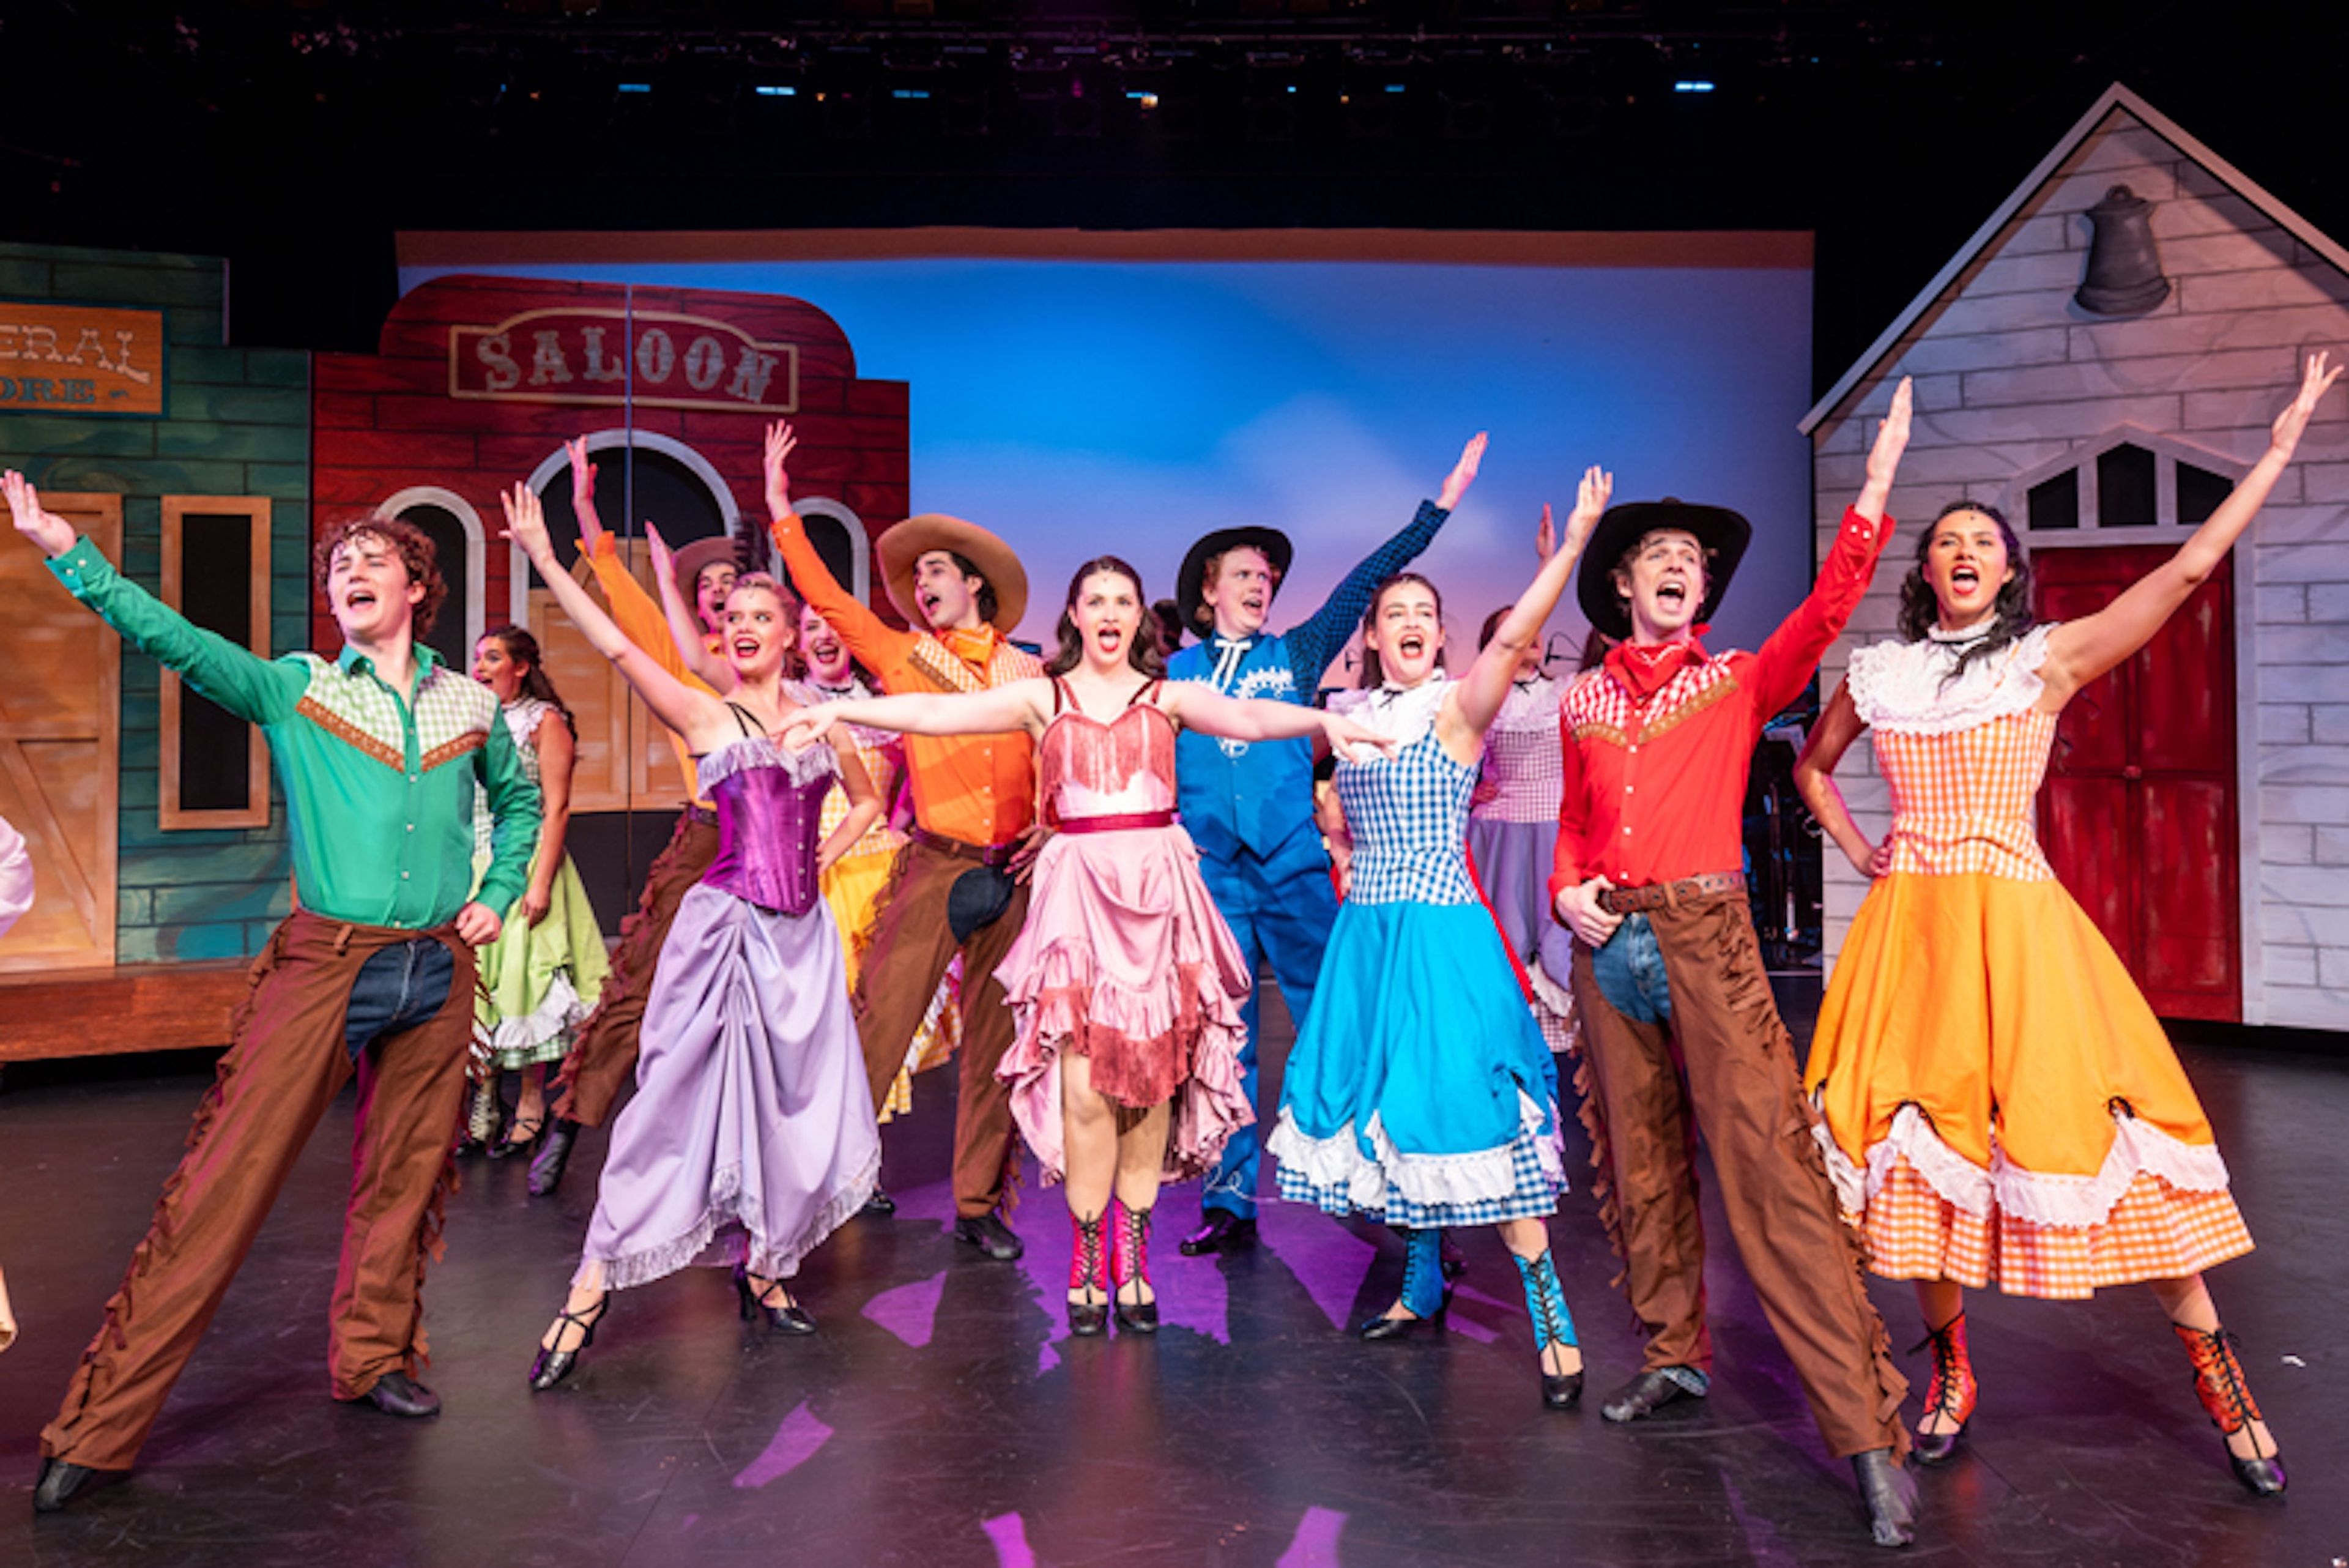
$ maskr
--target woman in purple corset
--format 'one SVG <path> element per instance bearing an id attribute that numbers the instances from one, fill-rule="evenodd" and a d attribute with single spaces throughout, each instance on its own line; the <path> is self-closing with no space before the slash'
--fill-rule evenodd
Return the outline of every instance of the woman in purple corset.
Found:
<path id="1" fill-rule="evenodd" d="M 735 685 L 726 700 L 682 684 L 636 647 L 555 560 L 536 495 L 520 484 L 504 500 L 509 530 L 574 622 L 667 725 L 685 736 L 698 761 L 698 786 L 718 806 L 722 847 L 700 883 L 687 893 L 661 953 L 643 1025 L 636 1096 L 616 1117 L 579 1270 L 530 1372 L 532 1387 L 544 1391 L 569 1375 L 608 1308 L 610 1291 L 647 1283 L 694 1263 L 733 1264 L 745 1317 L 760 1313 L 776 1332 L 811 1334 L 816 1325 L 783 1287 L 804 1256 L 867 1200 L 881 1158 L 870 1088 L 850 1009 L 836 926 L 819 903 L 819 876 L 877 816 L 881 805 L 853 750 L 826 747 L 790 753 L 771 739 L 803 704 L 781 673 L 795 631 L 796 607 L 774 580 L 758 573 L 739 578 L 727 600 L 720 637 Z M 818 846 L 821 805 L 836 781 L 852 803 L 845 819 Z"/>

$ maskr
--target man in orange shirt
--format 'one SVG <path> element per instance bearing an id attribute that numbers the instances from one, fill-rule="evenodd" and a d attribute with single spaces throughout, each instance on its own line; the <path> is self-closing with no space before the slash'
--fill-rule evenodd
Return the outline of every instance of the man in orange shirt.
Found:
<path id="1" fill-rule="evenodd" d="M 953 1175 L 957 1238 L 1002 1261 L 1019 1257 L 1024 1245 L 999 1215 L 1014 1143 L 1008 1087 L 995 1071 L 1014 1036 L 1012 1017 L 994 972 L 1023 925 L 1028 898 L 1025 870 L 1035 829 L 1033 742 L 1026 734 L 906 738 L 907 770 L 916 824 L 894 871 L 854 1002 L 876 1105 L 881 1104 L 955 952 L 964 954 L 962 1052 Z M 897 630 L 835 581 L 790 504 L 787 460 L 795 442 L 786 424 L 768 432 L 764 475 L 775 543 L 794 585 L 888 693 L 974 691 L 1042 674 L 1040 661 L 1005 639 L 1024 611 L 1028 584 L 1017 556 L 991 532 L 937 514 L 910 517 L 881 534 L 875 551 L 891 601 L 915 630 Z"/>
<path id="2" fill-rule="evenodd" d="M 640 1026 L 660 949 L 682 898 L 708 869 L 719 848 L 716 815 L 709 802 L 695 797 L 685 803 L 669 843 L 651 863 L 636 910 L 625 919 L 611 969 L 594 1012 L 584 1021 L 554 1083 L 553 1118 L 530 1167 L 527 1189 L 535 1197 L 554 1192 L 562 1178 L 579 1127 L 604 1125 L 623 1085 L 633 1080 Z M 583 437 L 568 444 L 579 544 L 616 621 L 633 642 L 679 680 L 700 686 L 675 643 L 663 609 L 631 575 L 612 535 L 599 524 L 594 497 L 595 471 Z M 673 570 L 680 596 L 694 606 L 706 641 L 714 649 L 718 624 L 739 568 L 733 541 L 719 537 L 695 540 L 677 551 Z M 696 766 L 681 736 L 668 734 L 689 793 L 693 788 Z"/>

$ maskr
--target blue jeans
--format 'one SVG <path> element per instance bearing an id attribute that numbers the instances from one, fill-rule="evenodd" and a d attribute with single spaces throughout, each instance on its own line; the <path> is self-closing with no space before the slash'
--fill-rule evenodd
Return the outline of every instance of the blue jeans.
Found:
<path id="1" fill-rule="evenodd" d="M 1605 1000 L 1630 1021 L 1649 1024 L 1670 1023 L 1671 1002 L 1664 963 L 1650 922 L 1644 914 L 1635 913 L 1625 918 L 1611 938 L 1592 954 L 1593 978 Z"/>
<path id="2" fill-rule="evenodd" d="M 438 1014 L 448 1000 L 454 975 L 455 959 L 447 946 L 433 938 L 421 937 L 378 950 L 363 963 L 350 992 L 345 1024 L 345 1045 L 354 1063 L 376 1038 L 424 1023 Z"/>

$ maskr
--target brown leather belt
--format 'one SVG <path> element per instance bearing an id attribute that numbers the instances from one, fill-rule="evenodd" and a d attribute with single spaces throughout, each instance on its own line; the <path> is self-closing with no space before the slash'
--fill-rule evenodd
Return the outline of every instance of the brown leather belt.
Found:
<path id="1" fill-rule="evenodd" d="M 1175 813 L 1171 809 L 1153 812 L 1102 815 L 1062 820 L 1058 825 L 1059 832 L 1076 835 L 1124 830 L 1161 828 L 1172 826 L 1176 819 Z"/>
<path id="2" fill-rule="evenodd" d="M 1635 888 L 1615 888 L 1601 891 L 1598 898 L 1602 909 L 1620 916 L 1667 907 L 1701 897 L 1744 892 L 1747 882 L 1742 872 L 1709 873 L 1668 883 Z"/>
<path id="3" fill-rule="evenodd" d="M 949 857 L 999 869 L 1008 867 L 1019 852 L 1020 846 L 1016 842 L 995 846 L 978 846 L 932 832 L 916 826 L 910 830 L 909 837 L 916 844 Z"/>

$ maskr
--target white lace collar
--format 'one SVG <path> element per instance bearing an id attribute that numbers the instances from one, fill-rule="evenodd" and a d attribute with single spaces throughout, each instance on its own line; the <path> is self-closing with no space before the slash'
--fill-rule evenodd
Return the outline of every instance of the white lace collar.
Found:
<path id="1" fill-rule="evenodd" d="M 1378 733 L 1394 740 L 1400 747 L 1411 744 L 1430 730 L 1453 682 L 1440 670 L 1416 687 L 1405 688 L 1389 684 L 1371 690 L 1340 692 L 1329 699 L 1330 709 Z"/>
<path id="2" fill-rule="evenodd" d="M 2040 625 L 2006 648 L 1975 659 L 1953 680 L 1962 650 L 1982 635 L 1976 628 L 1961 628 L 1962 636 L 1931 636 L 1915 642 L 1895 641 L 1868 646 L 1853 653 L 1846 682 L 1859 718 L 1871 728 L 1896 732 L 1938 734 L 1971 728 L 2033 706 L 2044 689 L 2038 672 L 2045 659 L 2053 625 Z"/>

